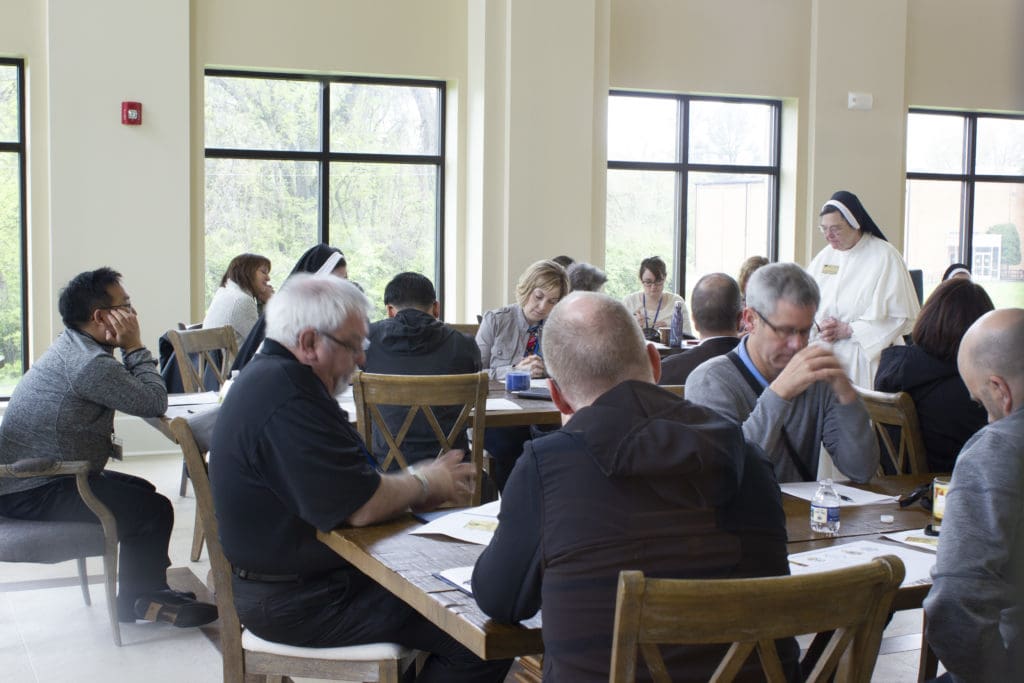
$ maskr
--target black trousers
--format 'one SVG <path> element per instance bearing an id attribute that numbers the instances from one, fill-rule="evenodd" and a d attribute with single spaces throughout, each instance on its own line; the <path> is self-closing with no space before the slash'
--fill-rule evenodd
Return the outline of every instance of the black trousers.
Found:
<path id="1" fill-rule="evenodd" d="M 505 485 L 517 460 L 522 454 L 525 442 L 532 438 L 530 428 L 523 426 L 486 429 L 484 433 L 484 441 L 485 449 L 492 455 L 491 470 L 491 477 L 499 492 L 503 491 Z"/>
<path id="2" fill-rule="evenodd" d="M 355 569 L 342 569 L 320 578 L 301 582 L 269 583 L 245 580 L 235 577 L 233 583 L 236 607 L 243 625 L 267 640 L 308 647 L 331 647 L 390 641 L 431 654 L 417 679 L 417 683 L 502 682 L 511 666 L 511 660 L 483 661 L 401 600 Z"/>
<path id="3" fill-rule="evenodd" d="M 116 520 L 119 543 L 118 594 L 119 611 L 130 613 L 136 597 L 146 593 L 167 588 L 166 571 L 169 566 L 168 544 L 173 524 L 173 509 L 169 500 L 157 492 L 154 486 L 145 479 L 113 471 L 105 471 L 89 476 L 90 487 L 96 496 L 110 509 Z M 92 522 L 98 525 L 99 521 L 80 496 L 73 476 L 61 476 L 39 487 L 0 496 L 0 514 L 18 519 Z"/>

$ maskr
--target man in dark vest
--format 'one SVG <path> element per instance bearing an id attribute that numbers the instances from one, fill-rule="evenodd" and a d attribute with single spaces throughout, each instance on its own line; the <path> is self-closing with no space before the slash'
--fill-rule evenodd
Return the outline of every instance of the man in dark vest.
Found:
<path id="1" fill-rule="evenodd" d="M 730 578 L 788 574 L 785 521 L 778 484 L 758 448 L 746 442 L 738 425 L 655 385 L 660 369 L 659 356 L 622 304 L 600 293 L 574 292 L 549 314 L 542 343 L 552 397 L 562 414 L 563 428 L 528 443 L 510 476 L 502 498 L 498 530 L 476 564 L 471 585 L 481 609 L 497 621 L 514 622 L 530 617 L 543 605 L 544 682 L 594 683 L 608 681 L 618 574 L 623 569 L 638 569 L 653 577 Z M 724 652 L 724 648 L 661 648 L 673 680 L 707 679 Z M 797 655 L 794 640 L 779 640 L 781 658 L 791 667 Z"/>

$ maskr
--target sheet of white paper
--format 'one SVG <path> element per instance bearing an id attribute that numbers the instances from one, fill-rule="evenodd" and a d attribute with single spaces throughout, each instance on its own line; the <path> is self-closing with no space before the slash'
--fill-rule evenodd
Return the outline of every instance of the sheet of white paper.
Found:
<path id="1" fill-rule="evenodd" d="M 815 550 L 789 555 L 789 564 L 791 573 L 796 575 L 844 568 L 866 563 L 872 559 L 884 555 L 896 555 L 903 561 L 906 572 L 902 586 L 921 585 L 929 585 L 931 581 L 930 571 L 935 563 L 935 555 L 902 546 L 883 544 L 872 541 L 859 541 L 851 543 L 835 545 Z"/>
<path id="2" fill-rule="evenodd" d="M 548 379 L 544 378 L 539 379 L 531 379 L 531 388 L 539 388 L 548 389 Z"/>
<path id="3" fill-rule="evenodd" d="M 197 405 L 216 404 L 219 400 L 218 392 L 212 391 L 196 393 L 168 394 L 168 406 L 178 406 Z"/>
<path id="4" fill-rule="evenodd" d="M 841 484 L 833 484 L 834 489 L 841 499 L 840 506 L 845 507 L 877 504 L 896 501 L 898 497 L 874 493 Z M 819 482 L 791 482 L 780 484 L 782 493 L 806 500 L 811 501 L 819 487 Z"/>
<path id="5" fill-rule="evenodd" d="M 500 501 L 494 501 L 484 505 L 451 513 L 422 526 L 411 529 L 409 533 L 420 535 L 442 535 L 467 542 L 483 545 L 488 545 L 498 525 L 497 517 L 500 507 Z"/>
<path id="6" fill-rule="evenodd" d="M 917 530 L 910 530 L 886 533 L 883 537 L 897 542 L 906 544 L 913 547 L 935 552 L 937 549 L 940 538 L 937 536 L 927 536 L 922 528 Z"/>
<path id="7" fill-rule="evenodd" d="M 510 400 L 502 398 L 488 398 L 486 401 L 486 411 L 507 410 L 521 410 L 523 408 Z"/>
<path id="8" fill-rule="evenodd" d="M 471 579 L 474 566 L 467 566 L 465 567 L 458 567 L 445 570 L 438 573 L 437 576 L 442 579 L 468 594 L 472 596 L 472 586 Z"/>

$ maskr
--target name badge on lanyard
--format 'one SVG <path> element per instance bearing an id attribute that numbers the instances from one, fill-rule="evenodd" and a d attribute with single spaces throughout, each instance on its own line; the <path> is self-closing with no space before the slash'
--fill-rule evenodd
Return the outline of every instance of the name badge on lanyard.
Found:
<path id="1" fill-rule="evenodd" d="M 823 266 L 822 271 L 823 274 L 834 275 L 838 273 L 839 269 L 838 265 L 827 264 Z"/>

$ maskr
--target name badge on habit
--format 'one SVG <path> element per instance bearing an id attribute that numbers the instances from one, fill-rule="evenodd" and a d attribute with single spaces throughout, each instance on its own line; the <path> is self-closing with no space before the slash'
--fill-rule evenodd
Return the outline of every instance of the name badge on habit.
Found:
<path id="1" fill-rule="evenodd" d="M 822 269 L 823 274 L 827 274 L 832 275 L 837 274 L 839 270 L 839 265 L 824 265 Z"/>

